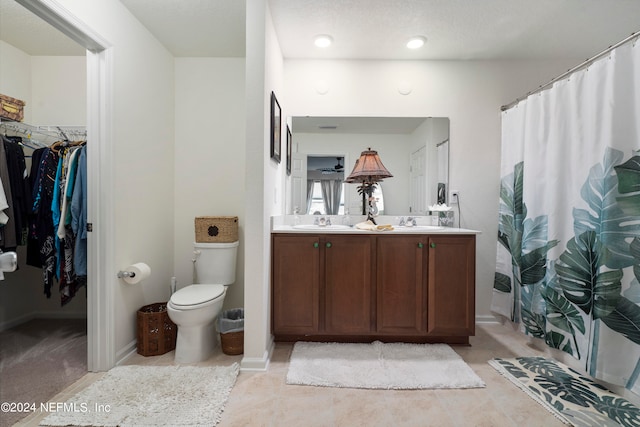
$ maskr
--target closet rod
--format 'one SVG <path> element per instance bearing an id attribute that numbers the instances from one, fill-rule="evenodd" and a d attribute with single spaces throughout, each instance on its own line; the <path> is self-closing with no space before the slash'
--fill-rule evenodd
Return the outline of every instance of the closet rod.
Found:
<path id="1" fill-rule="evenodd" d="M 31 125 L 21 122 L 0 120 L 0 127 L 9 130 L 25 134 L 37 133 L 51 138 L 55 138 L 59 137 L 63 134 L 70 133 L 76 135 L 86 136 L 86 126 L 41 126 Z"/>
<path id="2" fill-rule="evenodd" d="M 543 85 L 541 85 L 536 89 L 527 93 L 525 96 L 518 98 L 510 103 L 502 106 L 500 111 L 505 111 L 513 107 L 521 101 L 548 88 L 556 82 L 563 79 L 572 74 L 588 66 L 598 59 L 606 55 L 617 48 L 640 36 L 639 32 L 635 32 L 624 39 L 581 63 Z"/>

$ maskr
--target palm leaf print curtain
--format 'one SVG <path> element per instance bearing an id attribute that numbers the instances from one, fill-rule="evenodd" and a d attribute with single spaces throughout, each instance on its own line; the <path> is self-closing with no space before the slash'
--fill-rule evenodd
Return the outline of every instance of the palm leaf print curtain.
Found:
<path id="1" fill-rule="evenodd" d="M 491 310 L 517 323 L 525 334 L 544 340 L 548 346 L 568 353 L 584 364 L 585 370 L 595 377 L 640 393 L 640 44 L 637 40 L 614 49 L 611 53 L 542 92 L 532 95 L 502 114 L 502 151 L 497 262 Z"/>

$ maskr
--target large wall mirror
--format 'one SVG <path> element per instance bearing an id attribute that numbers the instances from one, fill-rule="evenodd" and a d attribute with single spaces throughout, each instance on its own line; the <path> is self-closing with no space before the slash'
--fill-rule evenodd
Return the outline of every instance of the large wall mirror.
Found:
<path id="1" fill-rule="evenodd" d="M 428 206 L 448 201 L 449 183 L 449 118 L 365 117 L 310 117 L 291 117 L 293 139 L 292 172 L 288 185 L 290 192 L 287 205 L 287 212 L 292 213 L 296 211 L 302 214 L 362 214 L 362 198 L 357 190 L 358 184 L 342 183 L 350 173 L 361 152 L 370 148 L 377 151 L 382 162 L 393 176 L 379 183 L 375 195 L 380 215 L 428 215 Z"/>

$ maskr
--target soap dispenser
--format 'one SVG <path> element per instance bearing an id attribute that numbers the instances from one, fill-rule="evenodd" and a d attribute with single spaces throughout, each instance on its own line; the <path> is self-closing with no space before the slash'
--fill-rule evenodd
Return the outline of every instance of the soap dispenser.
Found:
<path id="1" fill-rule="evenodd" d="M 344 215 L 343 221 L 344 225 L 351 226 L 351 218 L 349 213 L 349 209 L 345 209 L 345 217 Z"/>
<path id="2" fill-rule="evenodd" d="M 299 211 L 299 207 L 297 206 L 295 206 L 294 209 L 294 220 L 293 218 L 294 224 L 292 225 L 299 225 L 300 223 Z"/>

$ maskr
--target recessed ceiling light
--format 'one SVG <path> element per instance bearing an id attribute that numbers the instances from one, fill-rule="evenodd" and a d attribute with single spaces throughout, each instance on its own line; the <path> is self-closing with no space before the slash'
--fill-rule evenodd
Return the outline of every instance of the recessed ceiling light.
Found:
<path id="1" fill-rule="evenodd" d="M 331 45 L 333 40 L 331 36 L 327 35 L 319 35 L 315 37 L 314 43 L 317 47 L 324 48 L 328 47 Z"/>
<path id="2" fill-rule="evenodd" d="M 426 40 L 426 38 L 422 36 L 418 36 L 411 38 L 407 43 L 407 47 L 410 49 L 417 49 L 421 47 L 425 44 Z"/>

